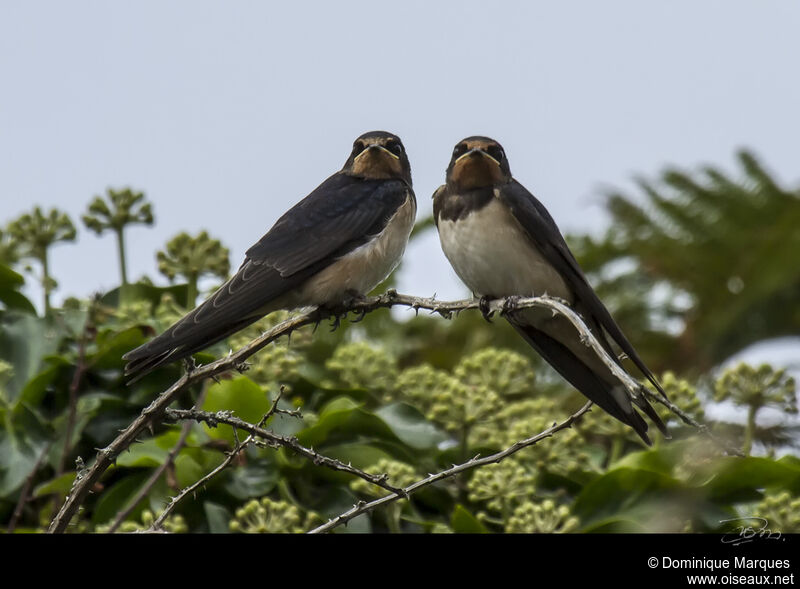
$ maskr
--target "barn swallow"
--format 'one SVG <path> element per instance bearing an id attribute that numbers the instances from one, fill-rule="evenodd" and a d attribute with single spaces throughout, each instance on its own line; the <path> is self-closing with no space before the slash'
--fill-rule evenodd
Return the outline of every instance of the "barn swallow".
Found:
<path id="1" fill-rule="evenodd" d="M 512 177 L 508 160 L 501 145 L 490 138 L 475 136 L 464 139 L 456 145 L 446 173 L 446 183 L 433 194 L 433 209 L 443 251 L 461 280 L 478 296 L 485 298 L 549 295 L 562 299 L 580 314 L 606 351 L 622 366 L 609 341 L 613 340 L 666 399 L 663 389 L 636 352 L 590 285 L 554 221 L 543 205 L 523 186 Z M 667 428 L 643 395 L 633 397 L 591 348 L 583 343 L 578 332 L 566 318 L 543 308 L 515 309 L 504 315 L 521 336 L 576 389 L 615 418 L 632 427 L 649 446 L 648 425 L 632 405 L 639 407 L 666 436 Z"/>
<path id="2" fill-rule="evenodd" d="M 412 186 L 410 164 L 400 138 L 385 131 L 372 131 L 358 137 L 344 166 L 283 215 L 263 237 L 247 251 L 245 259 L 236 273 L 205 301 L 153 340 L 125 354 L 125 375 L 136 379 L 164 364 L 185 358 L 240 330 L 272 311 L 312 306 L 338 307 L 346 300 L 363 296 L 385 279 L 397 266 L 404 252 L 416 215 L 416 201 Z"/>

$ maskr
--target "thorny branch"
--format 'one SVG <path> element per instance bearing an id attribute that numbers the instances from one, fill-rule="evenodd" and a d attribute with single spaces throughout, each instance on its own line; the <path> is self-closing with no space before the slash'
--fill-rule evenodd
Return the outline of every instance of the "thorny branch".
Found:
<path id="1" fill-rule="evenodd" d="M 560 423 L 556 424 L 549 428 L 530 438 L 517 442 L 505 450 L 482 458 L 476 457 L 462 464 L 454 465 L 449 469 L 433 474 L 404 488 L 399 492 L 390 494 L 367 503 L 362 501 L 356 504 L 349 510 L 330 520 L 326 523 L 308 532 L 312 534 L 327 532 L 346 523 L 360 514 L 368 512 L 380 506 L 408 496 L 424 487 L 444 479 L 451 477 L 467 470 L 492 463 L 496 463 L 526 447 L 533 445 L 563 429 L 568 428 L 590 410 L 592 403 L 588 401 L 582 408 Z"/>
<path id="2" fill-rule="evenodd" d="M 541 307 L 566 317 L 577 329 L 585 343 L 592 348 L 609 368 L 624 384 L 632 396 L 637 397 L 646 390 L 620 367 L 594 336 L 577 313 L 561 300 L 547 296 L 524 298 L 514 297 L 485 301 L 473 299 L 446 302 L 431 298 L 402 295 L 391 289 L 382 295 L 353 300 L 338 308 L 319 307 L 296 315 L 275 326 L 237 351 L 207 365 L 190 370 L 159 396 L 109 445 L 99 450 L 95 460 L 91 467 L 79 473 L 67 498 L 48 528 L 50 533 L 63 533 L 91 490 L 120 453 L 127 449 L 140 435 L 163 417 L 170 404 L 189 386 L 227 371 L 243 369 L 245 360 L 270 343 L 282 336 L 287 336 L 299 328 L 332 318 L 335 327 L 349 311 L 361 316 L 378 309 L 405 306 L 418 311 L 423 309 L 448 319 L 462 310 L 479 309 L 485 313 L 497 312 L 503 315 L 507 310 Z M 252 426 L 243 422 L 237 426 L 246 431 L 245 425 Z M 276 435 L 260 428 L 261 433 Z M 681 418 L 691 425 L 684 413 Z"/>
<path id="3" fill-rule="evenodd" d="M 304 446 L 293 436 L 284 436 L 251 424 L 236 417 L 225 411 L 214 413 L 195 410 L 188 410 L 168 409 L 165 415 L 168 420 L 180 420 L 189 419 L 206 423 L 211 427 L 215 427 L 220 423 L 230 425 L 237 429 L 248 432 L 251 436 L 265 440 L 270 447 L 284 447 L 299 455 L 307 458 L 317 465 L 352 474 L 394 493 L 403 493 L 400 489 L 388 484 L 386 475 L 376 475 L 370 474 L 338 460 L 325 456 L 310 448 Z"/>
<path id="4" fill-rule="evenodd" d="M 238 437 L 235 437 L 237 443 L 233 450 L 229 452 L 223 462 L 196 482 L 180 491 L 166 506 L 146 532 L 153 532 L 161 530 L 164 522 L 175 507 L 182 499 L 204 485 L 222 471 L 251 443 L 255 440 L 255 435 L 251 433 L 244 441 L 238 443 Z M 270 418 L 277 413 L 290 413 L 279 409 L 278 404 L 284 392 L 285 387 L 281 386 L 270 408 L 260 421 L 257 427 L 263 427 Z M 168 409 L 166 418 L 178 420 L 182 418 L 170 414 Z M 191 426 L 192 421 L 187 420 L 183 427 Z M 219 421 L 215 416 L 211 421 Z M 197 420 L 205 421 L 211 425 L 208 420 Z M 236 428 L 233 433 L 236 434 Z"/>
<path id="5" fill-rule="evenodd" d="M 296 412 L 280 410 L 278 405 L 283 389 L 281 389 L 270 410 L 256 426 L 238 418 L 226 411 L 213 413 L 196 410 L 178 410 L 168 409 L 165 413 L 166 419 L 175 421 L 188 420 L 205 423 L 214 428 L 220 423 L 230 425 L 236 430 L 249 432 L 248 438 L 236 445 L 223 462 L 201 479 L 183 490 L 175 496 L 151 526 L 150 531 L 158 530 L 179 501 L 205 484 L 230 464 L 233 460 L 245 447 L 259 439 L 263 440 L 271 447 L 284 447 L 301 456 L 308 457 L 314 464 L 355 475 L 394 494 L 399 493 L 403 495 L 403 491 L 387 483 L 387 475 L 373 475 L 337 460 L 320 454 L 311 448 L 304 447 L 294 436 L 284 436 L 262 428 L 274 413 L 283 413 L 296 416 Z"/>
<path id="6" fill-rule="evenodd" d="M 113 533 L 117 530 L 127 517 L 136 507 L 149 493 L 160 478 L 163 473 L 173 466 L 176 458 L 185 445 L 191 431 L 192 423 L 187 421 L 183 426 L 178 440 L 169 452 L 165 460 L 152 474 L 136 495 L 123 510 L 119 511 L 107 533 Z M 203 404 L 208 388 L 204 388 L 196 401 L 195 406 Z"/>

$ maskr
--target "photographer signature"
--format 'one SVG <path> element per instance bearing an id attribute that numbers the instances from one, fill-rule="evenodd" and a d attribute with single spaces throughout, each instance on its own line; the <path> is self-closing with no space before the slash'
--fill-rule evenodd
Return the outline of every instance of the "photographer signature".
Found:
<path id="1" fill-rule="evenodd" d="M 781 540 L 782 536 L 780 531 L 774 531 L 768 528 L 769 523 L 767 519 L 759 517 L 752 516 L 720 520 L 720 523 L 733 522 L 740 522 L 740 525 L 734 526 L 734 532 L 724 534 L 720 542 L 736 546 L 761 539 L 768 540 Z"/>

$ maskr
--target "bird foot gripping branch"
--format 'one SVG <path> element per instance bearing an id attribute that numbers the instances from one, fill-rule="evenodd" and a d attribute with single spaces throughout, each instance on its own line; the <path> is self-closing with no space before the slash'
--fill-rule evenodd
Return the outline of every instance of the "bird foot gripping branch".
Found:
<path id="1" fill-rule="evenodd" d="M 485 321 L 492 324 L 491 317 L 495 312 L 491 309 L 491 301 L 495 298 L 485 295 L 480 297 L 478 307 Z"/>

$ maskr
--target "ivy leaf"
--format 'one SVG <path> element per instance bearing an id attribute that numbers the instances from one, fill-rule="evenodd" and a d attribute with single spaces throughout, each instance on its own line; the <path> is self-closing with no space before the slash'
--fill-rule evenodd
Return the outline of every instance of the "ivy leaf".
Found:
<path id="1" fill-rule="evenodd" d="M 394 403 L 378 409 L 375 414 L 383 420 L 400 441 L 413 448 L 422 450 L 435 449 L 443 442 L 449 439 L 449 436 L 440 430 L 423 416 L 416 408 L 404 403 Z"/>
<path id="2" fill-rule="evenodd" d="M 485 526 L 461 504 L 457 504 L 455 507 L 451 516 L 451 527 L 455 533 L 477 533 L 484 534 L 489 532 Z"/>
<path id="3" fill-rule="evenodd" d="M 211 412 L 224 411 L 231 411 L 237 417 L 250 423 L 257 423 L 267 412 L 271 406 L 267 393 L 258 385 L 244 375 L 230 380 L 225 380 L 211 385 L 208 389 L 206 400 L 202 410 Z M 234 434 L 232 428 L 223 424 L 215 428 L 204 426 L 211 437 L 218 439 L 225 439 L 234 444 Z"/>

